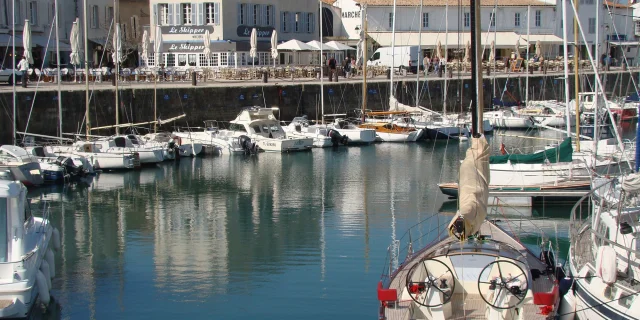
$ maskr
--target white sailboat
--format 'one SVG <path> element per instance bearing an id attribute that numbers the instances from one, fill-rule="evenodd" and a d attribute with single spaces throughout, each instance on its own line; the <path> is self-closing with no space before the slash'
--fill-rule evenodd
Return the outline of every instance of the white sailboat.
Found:
<path id="1" fill-rule="evenodd" d="M 471 18 L 472 32 L 472 80 L 474 87 L 472 110 L 474 117 L 471 145 L 460 168 L 461 198 L 459 212 L 450 220 L 448 237 L 437 237 L 434 241 L 414 252 L 413 243 L 409 238 L 407 257 L 401 264 L 397 264 L 399 243 L 395 241 L 390 248 L 389 269 L 385 271 L 377 289 L 379 304 L 379 319 L 465 319 L 476 318 L 499 319 L 546 319 L 556 314 L 559 302 L 557 279 L 554 273 L 555 265 L 541 259 L 515 238 L 490 221 L 486 221 L 490 179 L 488 143 L 482 133 L 482 109 L 478 102 L 482 101 L 482 81 L 479 48 L 475 45 L 480 43 L 479 24 L 480 0 L 471 1 L 473 14 Z"/>
<path id="2" fill-rule="evenodd" d="M 341 135 L 339 131 L 326 125 L 311 125 L 306 117 L 295 117 L 288 125 L 283 126 L 283 130 L 292 137 L 309 138 L 313 139 L 313 146 L 322 148 L 327 147 L 334 147 L 341 144 L 345 146 L 348 142 L 348 137 Z"/>

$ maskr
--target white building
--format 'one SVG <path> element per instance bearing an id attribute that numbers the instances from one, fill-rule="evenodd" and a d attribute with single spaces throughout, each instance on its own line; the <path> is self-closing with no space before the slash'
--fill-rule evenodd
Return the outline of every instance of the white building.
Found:
<path id="1" fill-rule="evenodd" d="M 561 39 L 555 35 L 556 9 L 553 3 L 537 0 L 498 0 L 482 2 L 481 15 L 482 42 L 488 49 L 491 42 L 495 41 L 496 57 L 509 56 L 519 41 L 523 55 L 526 50 L 528 32 L 532 54 L 536 43 L 540 40 L 545 56 L 554 56 L 558 53 L 556 44 L 562 43 Z M 455 57 L 456 49 L 464 48 L 470 37 L 470 15 L 468 1 L 463 1 L 464 5 L 460 11 L 457 0 L 398 0 L 396 4 L 395 45 L 400 46 L 421 44 L 428 54 L 439 42 L 450 51 L 449 57 Z M 393 0 L 337 0 L 336 5 L 342 8 L 344 29 L 350 38 L 356 39 L 363 24 L 362 15 L 352 14 L 357 8 L 366 7 L 368 22 L 367 32 L 370 39 L 378 46 L 390 46 L 392 42 L 393 12 Z M 421 1 L 423 6 L 422 16 L 420 16 Z M 418 38 L 421 27 L 422 37 Z"/>
<path id="2" fill-rule="evenodd" d="M 256 65 L 274 65 L 270 54 L 271 46 L 270 40 L 274 30 L 278 33 L 278 42 L 295 39 L 305 42 L 319 39 L 319 20 L 320 2 L 316 0 L 253 0 L 250 4 L 242 1 L 196 0 L 192 2 L 183 2 L 179 0 L 150 0 L 150 5 L 152 16 L 150 26 L 151 39 L 155 39 L 156 26 L 160 26 L 163 39 L 163 57 L 159 63 L 152 54 L 148 65 L 158 65 L 163 64 L 167 67 L 185 67 L 192 66 L 207 67 L 252 65 L 255 61 L 249 56 L 250 46 L 249 40 L 252 29 L 256 28 L 258 37 Z M 340 29 L 340 19 L 335 17 L 339 10 L 323 2 L 325 20 L 324 33 L 338 33 Z M 210 31 L 211 39 L 210 47 L 212 53 L 209 61 L 205 58 L 203 36 L 206 31 Z M 282 53 L 275 64 L 287 63 L 289 55 Z"/>

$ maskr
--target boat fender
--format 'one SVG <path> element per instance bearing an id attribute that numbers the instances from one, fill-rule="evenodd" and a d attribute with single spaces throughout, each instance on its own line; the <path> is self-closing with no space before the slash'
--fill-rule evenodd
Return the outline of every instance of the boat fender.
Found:
<path id="1" fill-rule="evenodd" d="M 574 284 L 573 278 L 568 277 L 560 280 L 559 285 L 559 292 L 561 297 L 558 308 L 558 312 L 561 316 L 558 318 L 561 320 L 572 320 L 575 318 L 576 306 L 576 298 L 575 293 L 573 288 Z"/>
<path id="2" fill-rule="evenodd" d="M 54 227 L 52 231 L 52 236 L 53 246 L 56 251 L 60 249 L 61 245 L 60 236 L 60 234 L 57 228 Z"/>
<path id="3" fill-rule="evenodd" d="M 48 262 L 46 260 L 42 260 L 42 262 L 40 266 L 40 271 L 44 274 L 48 289 L 49 288 L 51 288 L 51 278 L 49 266 Z"/>
<path id="4" fill-rule="evenodd" d="M 610 285 L 616 282 L 617 274 L 617 256 L 616 251 L 612 247 L 606 246 L 600 246 L 598 250 L 596 257 L 596 275 L 602 279 L 602 281 Z"/>
<path id="5" fill-rule="evenodd" d="M 56 273 L 55 264 L 55 258 L 52 250 L 50 249 L 48 249 L 45 255 L 45 259 L 46 261 L 49 265 L 49 270 L 51 279 L 53 279 L 54 278 Z"/>
<path id="6" fill-rule="evenodd" d="M 38 292 L 39 296 L 41 302 L 46 306 L 50 303 L 50 295 L 49 288 L 48 288 L 45 276 L 42 272 L 43 271 L 38 270 L 36 274 L 36 284 L 38 288 Z"/>

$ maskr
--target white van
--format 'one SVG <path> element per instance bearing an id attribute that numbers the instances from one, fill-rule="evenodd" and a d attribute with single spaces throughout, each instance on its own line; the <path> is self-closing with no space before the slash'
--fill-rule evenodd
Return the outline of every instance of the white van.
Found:
<path id="1" fill-rule="evenodd" d="M 391 47 L 381 47 L 376 50 L 369 60 L 368 65 L 379 66 L 384 66 L 391 67 L 393 63 L 393 68 L 405 69 L 415 73 L 417 67 L 421 58 L 420 53 L 419 46 L 395 46 L 393 52 Z"/>

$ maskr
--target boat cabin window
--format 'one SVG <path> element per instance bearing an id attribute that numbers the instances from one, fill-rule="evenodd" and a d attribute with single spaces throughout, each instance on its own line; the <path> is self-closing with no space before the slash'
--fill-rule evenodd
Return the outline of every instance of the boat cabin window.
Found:
<path id="1" fill-rule="evenodd" d="M 122 148 L 126 147 L 126 139 L 123 137 L 116 137 L 114 140 L 115 146 L 118 147 Z"/>
<path id="2" fill-rule="evenodd" d="M 244 126 L 244 125 L 233 123 L 231 124 L 230 125 L 229 130 L 233 131 L 246 132 L 247 132 Z"/>
<path id="3" fill-rule="evenodd" d="M 630 308 L 634 300 L 634 298 L 635 296 L 630 294 L 626 292 L 622 292 L 621 294 L 621 298 L 618 300 L 618 304 L 628 309 L 629 308 Z"/>
<path id="4" fill-rule="evenodd" d="M 389 124 L 385 124 L 383 127 L 387 129 L 391 129 L 389 130 L 393 129 L 393 128 L 392 124 L 388 123 Z"/>
<path id="5" fill-rule="evenodd" d="M 41 147 L 35 147 L 33 150 L 35 155 L 38 157 L 46 157 L 45 152 L 44 154 L 44 149 Z"/>
<path id="6" fill-rule="evenodd" d="M 8 203 L 7 198 L 0 198 L 0 262 L 7 262 L 7 219 L 8 207 L 7 209 Z"/>
<path id="7" fill-rule="evenodd" d="M 138 145 L 140 144 L 138 140 L 135 135 L 131 135 L 127 136 L 131 141 L 134 145 Z"/>
<path id="8" fill-rule="evenodd" d="M 585 281 L 589 284 L 591 283 L 592 277 L 595 275 L 590 271 L 586 273 L 585 277 Z"/>
<path id="9" fill-rule="evenodd" d="M 261 132 L 260 127 L 259 125 L 253 125 L 255 126 L 251 126 L 252 130 L 256 133 L 260 133 Z"/>

